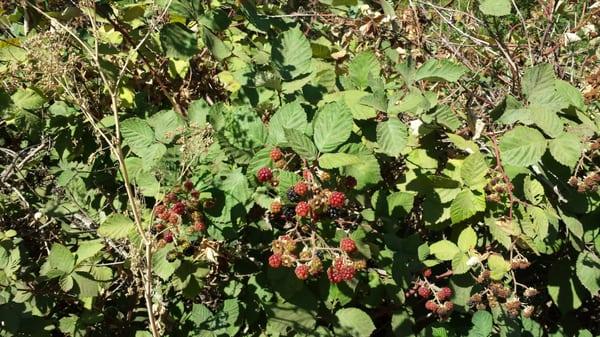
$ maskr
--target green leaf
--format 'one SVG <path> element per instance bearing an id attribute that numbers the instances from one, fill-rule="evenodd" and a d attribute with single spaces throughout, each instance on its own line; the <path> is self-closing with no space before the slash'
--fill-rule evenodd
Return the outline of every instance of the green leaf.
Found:
<path id="1" fill-rule="evenodd" d="M 584 290 L 581 287 L 577 282 L 577 278 L 571 265 L 565 260 L 563 260 L 554 262 L 548 273 L 548 284 L 547 286 L 548 292 L 553 301 L 558 307 L 563 314 L 568 312 L 581 306 L 582 302 L 580 296 Z"/>
<path id="2" fill-rule="evenodd" d="M 29 88 L 19 89 L 11 96 L 12 100 L 17 107 L 28 110 L 33 110 L 41 108 L 46 101 L 46 99 L 36 90 Z"/>
<path id="3" fill-rule="evenodd" d="M 294 129 L 285 129 L 285 135 L 287 140 L 287 144 L 299 155 L 303 158 L 309 160 L 313 160 L 317 158 L 317 149 L 312 141 L 305 135 L 301 132 Z"/>
<path id="4" fill-rule="evenodd" d="M 597 255 L 592 252 L 585 251 L 579 254 L 576 265 L 576 274 L 579 280 L 586 289 L 593 295 L 597 295 L 600 290 L 600 259 Z"/>
<path id="5" fill-rule="evenodd" d="M 457 64 L 448 60 L 442 60 L 430 59 L 417 70 L 415 77 L 415 81 L 421 80 L 438 81 L 455 82 L 467 72 L 467 68 L 461 64 Z"/>
<path id="6" fill-rule="evenodd" d="M 526 69 L 522 79 L 522 92 L 527 97 L 530 102 L 534 102 L 538 99 L 541 99 L 553 96 L 554 92 L 555 80 L 556 78 L 552 66 L 548 64 L 540 64 L 527 69 Z M 495 2 L 497 1 L 491 0 L 489 2 Z M 508 1 L 510 0 L 503 0 Z"/>
<path id="7" fill-rule="evenodd" d="M 144 157 L 148 155 L 148 150 L 156 141 L 154 132 L 150 126 L 145 120 L 136 117 L 125 120 L 121 124 L 121 131 L 124 141 L 131 149 L 135 154 L 141 157 Z"/>
<path id="8" fill-rule="evenodd" d="M 510 262 L 506 261 L 501 255 L 497 254 L 493 254 L 488 257 L 487 263 L 488 261 L 488 266 L 490 270 L 490 278 L 494 280 L 501 280 L 504 276 L 511 268 Z"/>
<path id="9" fill-rule="evenodd" d="M 85 260 L 94 256 L 104 248 L 104 243 L 99 240 L 92 240 L 90 241 L 82 241 L 79 246 L 76 252 L 77 260 L 77 264 Z"/>
<path id="10" fill-rule="evenodd" d="M 359 164 L 361 160 L 360 156 L 352 154 L 342 153 L 326 153 L 319 157 L 319 167 L 326 169 L 330 169 L 337 168 L 345 166 Z"/>
<path id="11" fill-rule="evenodd" d="M 273 62 L 278 69 L 284 80 L 289 81 L 294 79 L 304 74 L 312 72 L 311 62 L 312 58 L 312 50 L 309 42 L 299 28 L 295 27 L 293 29 L 286 31 L 281 35 L 281 39 L 277 40 L 273 45 L 271 53 Z"/>
<path id="12" fill-rule="evenodd" d="M 298 101 L 286 104 L 279 108 L 277 112 L 272 116 L 269 122 L 269 138 L 268 136 L 269 143 L 276 145 L 284 145 L 286 141 L 285 133 L 285 129 L 293 129 L 302 133 L 307 127 L 307 118 L 306 113 Z"/>
<path id="13" fill-rule="evenodd" d="M 318 104 L 331 102 L 342 101 L 348 106 L 352 114 L 353 118 L 359 120 L 363 120 L 373 118 L 377 116 L 377 111 L 372 107 L 361 103 L 362 99 L 369 96 L 368 92 L 360 90 L 345 90 L 347 91 L 335 92 L 327 95 L 323 97 L 323 100 Z"/>
<path id="14" fill-rule="evenodd" d="M 557 137 L 563 133 L 564 124 L 561 119 L 558 115 L 556 111 L 552 111 L 552 110 L 545 107 L 540 107 L 533 105 L 528 108 L 531 112 L 530 116 L 533 123 L 539 127 L 545 134 L 553 138 Z"/>
<path id="15" fill-rule="evenodd" d="M 346 144 L 340 150 L 341 152 L 360 156 L 361 162 L 356 164 L 342 167 L 341 170 L 343 175 L 352 176 L 357 180 L 357 184 L 356 188 L 359 189 L 364 188 L 365 186 L 379 182 L 382 178 L 381 176 L 379 163 L 377 159 L 369 149 L 364 144 Z"/>
<path id="16" fill-rule="evenodd" d="M 482 13 L 486 15 L 497 16 L 505 16 L 511 13 L 512 6 L 510 0 L 481 0 L 480 5 L 479 3 L 479 8 Z"/>
<path id="17" fill-rule="evenodd" d="M 155 138 L 161 142 L 165 143 L 169 143 L 173 141 L 174 137 L 179 134 L 178 129 L 183 127 L 185 123 L 181 116 L 173 110 L 164 110 L 159 112 L 154 115 L 148 120 L 148 124 L 154 128 Z"/>
<path id="18" fill-rule="evenodd" d="M 113 239 L 119 239 L 127 237 L 129 233 L 133 230 L 134 226 L 134 222 L 129 218 L 121 214 L 113 213 L 100 225 L 98 229 L 98 233 L 100 236 L 107 237 Z"/>
<path id="19" fill-rule="evenodd" d="M 481 193 L 477 195 L 469 190 L 463 190 L 458 193 L 452 202 L 450 206 L 450 214 L 452 223 L 458 223 L 468 219 L 475 215 L 477 212 L 485 211 L 486 207 L 485 196 Z"/>
<path id="20" fill-rule="evenodd" d="M 512 130 L 503 135 L 500 139 L 499 144 L 502 159 L 504 163 L 517 166 L 529 166 L 538 162 L 541 158 L 546 150 L 547 142 L 543 135 L 535 129 L 523 126 L 517 126 Z"/>
<path id="21" fill-rule="evenodd" d="M 491 335 L 493 326 L 493 319 L 492 314 L 485 310 L 479 310 L 472 316 L 472 321 L 473 327 L 469 331 L 468 337 L 487 337 Z"/>
<path id="22" fill-rule="evenodd" d="M 566 102 L 570 105 L 580 110 L 585 110 L 585 103 L 584 98 L 582 94 L 578 89 L 567 82 L 562 80 L 556 80 L 554 84 L 555 84 L 555 89 L 557 94 Z"/>
<path id="23" fill-rule="evenodd" d="M 534 205 L 538 205 L 543 199 L 545 195 L 543 186 L 537 179 L 527 176 L 524 181 L 523 190 L 526 198 Z"/>
<path id="24" fill-rule="evenodd" d="M 458 253 L 453 257 L 452 262 L 452 270 L 454 275 L 458 275 L 467 273 L 471 268 L 467 263 L 469 259 L 468 255 L 464 253 Z"/>
<path id="25" fill-rule="evenodd" d="M 168 23 L 163 26 L 160 32 L 160 41 L 163 49 L 164 49 L 167 56 L 180 59 L 188 59 L 195 55 L 198 51 L 198 46 L 196 34 L 181 23 Z"/>
<path id="26" fill-rule="evenodd" d="M 369 83 L 369 76 L 372 76 L 374 78 L 378 77 L 380 72 L 380 66 L 378 61 L 376 57 L 373 52 L 369 51 L 365 51 L 355 56 L 350 63 L 348 67 L 350 79 L 355 86 L 360 89 L 363 89 L 367 87 Z"/>
<path id="27" fill-rule="evenodd" d="M 467 252 L 471 249 L 475 247 L 477 244 L 477 235 L 475 231 L 474 231 L 472 227 L 466 227 L 466 228 L 462 230 L 458 238 L 457 242 L 458 246 L 462 251 Z"/>
<path id="28" fill-rule="evenodd" d="M 558 137 L 549 141 L 549 147 L 550 153 L 556 161 L 557 161 L 561 164 L 573 169 L 576 165 L 580 158 L 583 150 L 583 146 L 579 138 L 576 134 L 570 133 L 564 133 Z"/>
<path id="29" fill-rule="evenodd" d="M 353 121 L 352 116 L 347 106 L 343 103 L 336 102 L 325 105 L 317 114 L 314 121 L 314 141 L 318 149 L 322 152 L 331 152 L 336 149 L 348 139 L 351 133 L 353 125 Z"/>
<path id="30" fill-rule="evenodd" d="M 564 213 L 559 209 L 560 216 L 569 231 L 570 232 L 577 237 L 577 238 L 582 239 L 584 232 L 583 224 L 579 221 L 576 217 L 570 216 Z"/>
<path id="31" fill-rule="evenodd" d="M 337 311 L 336 315 L 339 325 L 334 326 L 334 331 L 337 336 L 365 337 L 369 337 L 376 328 L 368 314 L 361 310 L 356 308 L 345 308 Z"/>
<path id="32" fill-rule="evenodd" d="M 221 61 L 230 56 L 231 55 L 231 51 L 229 47 L 207 28 L 204 28 L 202 34 L 203 41 L 206 46 L 211 52 L 216 59 Z"/>
<path id="33" fill-rule="evenodd" d="M 448 240 L 442 240 L 434 243 L 430 245 L 429 249 L 431 254 L 433 254 L 437 259 L 445 261 L 451 261 L 456 255 L 460 253 L 460 250 L 458 246 L 452 242 Z"/>
<path id="34" fill-rule="evenodd" d="M 392 157 L 397 157 L 406 146 L 408 139 L 408 129 L 406 125 L 397 118 L 391 118 L 387 121 L 378 123 L 377 128 L 377 144 L 382 152 Z"/>
<path id="35" fill-rule="evenodd" d="M 485 160 L 483 156 L 480 152 L 475 152 L 467 157 L 464 161 L 461 167 L 461 178 L 464 183 L 472 189 L 477 188 L 483 187 L 486 183 L 485 177 L 488 172 L 488 165 Z"/>
<path id="36" fill-rule="evenodd" d="M 61 244 L 56 243 L 52 245 L 47 261 L 51 268 L 60 271 L 64 274 L 69 274 L 72 272 L 75 265 L 75 256 L 71 253 L 69 249 Z"/>
<path id="37" fill-rule="evenodd" d="M 164 247 L 160 249 L 152 255 L 152 262 L 153 272 L 157 275 L 163 280 L 168 280 L 169 278 L 181 264 L 181 261 L 178 259 L 173 262 L 169 262 L 166 257 L 170 251 L 172 251 L 174 247 L 173 244 L 169 244 Z"/>

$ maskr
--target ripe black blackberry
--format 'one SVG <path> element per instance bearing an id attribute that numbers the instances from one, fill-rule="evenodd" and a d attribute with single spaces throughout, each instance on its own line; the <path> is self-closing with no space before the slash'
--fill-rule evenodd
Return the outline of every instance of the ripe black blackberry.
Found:
<path id="1" fill-rule="evenodd" d="M 287 205 L 283 207 L 283 211 L 282 212 L 284 216 L 287 220 L 290 220 L 294 218 L 296 213 L 295 210 L 295 205 Z"/>
<path id="2" fill-rule="evenodd" d="M 293 203 L 300 201 L 301 197 L 301 196 L 296 193 L 293 189 L 294 188 L 289 188 L 287 192 L 287 197 L 290 202 L 295 202 Z"/>
<path id="3" fill-rule="evenodd" d="M 183 250 L 183 255 L 188 257 L 193 255 L 195 251 L 195 249 L 192 245 L 189 246 Z"/>
<path id="4" fill-rule="evenodd" d="M 332 219 L 337 219 L 343 217 L 345 217 L 347 213 L 345 209 L 334 207 L 329 207 L 327 211 L 327 215 Z"/>
<path id="5" fill-rule="evenodd" d="M 272 226 L 280 227 L 278 226 L 283 226 L 285 223 L 285 215 L 280 212 L 280 213 L 275 214 L 271 213 L 270 212 L 268 216 L 269 222 Z"/>

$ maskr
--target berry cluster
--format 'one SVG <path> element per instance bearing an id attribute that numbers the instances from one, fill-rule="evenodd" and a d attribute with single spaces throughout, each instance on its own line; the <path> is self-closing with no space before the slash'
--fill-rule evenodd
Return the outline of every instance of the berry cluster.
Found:
<path id="1" fill-rule="evenodd" d="M 577 176 L 572 176 L 568 181 L 569 185 L 577 188 L 578 193 L 584 193 L 589 191 L 593 192 L 598 190 L 598 186 L 600 182 L 600 171 L 595 172 L 589 172 L 586 176 L 582 178 L 578 178 Z"/>
<path id="2" fill-rule="evenodd" d="M 438 287 L 431 279 L 433 273 L 431 269 L 428 268 L 423 270 L 420 277 L 413 283 L 413 288 L 407 293 L 408 297 L 412 295 L 423 300 L 426 300 L 424 305 L 427 310 L 432 313 L 435 314 L 442 319 L 445 319 L 450 316 L 454 308 L 454 304 L 450 299 L 453 294 L 452 290 L 448 287 Z M 445 275 L 438 275 L 438 278 L 444 278 Z"/>
<path id="3" fill-rule="evenodd" d="M 206 229 L 206 222 L 202 210 L 209 207 L 212 203 L 210 199 L 200 199 L 200 192 L 194 188 L 193 184 L 190 180 L 183 182 L 183 186 L 177 186 L 170 192 L 166 194 L 162 201 L 156 204 L 153 211 L 155 220 L 150 232 L 159 238 L 158 245 L 160 248 L 168 243 L 174 242 L 178 248 L 168 254 L 169 259 L 173 260 L 180 255 L 191 256 L 196 252 L 195 245 L 191 243 Z"/>
<path id="4" fill-rule="evenodd" d="M 361 259 L 353 259 L 351 253 L 356 252 L 356 244 L 351 238 L 343 238 L 340 242 L 340 248 L 322 247 L 318 247 L 312 242 L 302 239 L 295 239 L 288 235 L 283 235 L 272 242 L 272 255 L 268 258 L 269 266 L 273 268 L 286 267 L 295 267 L 295 274 L 298 279 L 305 280 L 312 276 L 316 276 L 323 271 L 323 259 L 324 255 L 329 254 L 332 258 L 332 264 L 327 270 L 327 276 L 332 283 L 337 283 L 353 279 L 357 271 L 366 269 L 366 261 Z M 302 243 L 303 248 L 299 249 L 298 243 Z"/>
<path id="5" fill-rule="evenodd" d="M 280 236 L 272 242 L 272 254 L 269 258 L 269 265 L 273 268 L 285 267 L 293 268 L 297 279 L 304 280 L 316 276 L 324 270 L 324 264 L 332 261 L 326 273 L 332 284 L 353 279 L 358 271 L 366 268 L 366 261 L 356 258 L 357 250 L 356 243 L 348 237 L 341 238 L 338 247 L 331 247 L 317 232 L 317 222 L 326 221 L 339 225 L 343 231 L 349 231 L 353 225 L 358 225 L 359 213 L 358 207 L 349 201 L 347 195 L 357 183 L 353 177 L 335 176 L 315 166 L 308 166 L 303 162 L 293 170 L 289 167 L 294 164 L 293 160 L 296 156 L 288 155 L 278 148 L 270 150 L 270 157 L 276 169 L 265 167 L 256 170 L 256 180 L 262 184 L 270 183 L 274 187 L 279 185 L 278 178 L 283 169 L 297 172 L 298 176 L 297 182 L 285 189 L 283 195 L 277 196 L 278 188 L 270 189 L 272 201 L 267 212 L 267 219 L 273 227 L 287 230 L 287 234 Z M 291 159 L 288 163 L 284 158 Z"/>
<path id="6" fill-rule="evenodd" d="M 503 196 L 507 193 L 511 193 L 514 188 L 511 182 L 505 183 L 501 173 L 493 170 L 492 174 L 492 178 L 486 186 L 485 188 L 486 194 L 486 200 L 492 202 L 500 203 Z"/>
<path id="7" fill-rule="evenodd" d="M 509 261 L 512 272 L 511 280 L 513 283 L 513 287 L 496 280 L 490 279 L 491 271 L 487 269 L 483 263 L 480 263 L 480 272 L 475 278 L 476 282 L 485 287 L 481 291 L 472 295 L 469 302 L 470 306 L 477 310 L 484 310 L 488 307 L 492 309 L 503 305 L 508 314 L 514 317 L 518 316 L 522 308 L 523 313 L 526 317 L 530 317 L 534 312 L 534 306 L 523 304 L 521 299 L 525 299 L 530 303 L 539 292 L 534 288 L 529 287 L 517 282 L 515 271 L 527 269 L 531 264 L 528 259 L 520 254 L 518 254 Z M 517 291 L 519 288 L 523 290 L 520 297 Z"/>

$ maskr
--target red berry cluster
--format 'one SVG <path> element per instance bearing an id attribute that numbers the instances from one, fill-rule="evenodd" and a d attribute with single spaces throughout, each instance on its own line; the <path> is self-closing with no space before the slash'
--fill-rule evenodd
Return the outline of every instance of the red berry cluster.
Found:
<path id="1" fill-rule="evenodd" d="M 332 265 L 328 268 L 327 273 L 328 278 L 331 283 L 339 283 L 343 281 L 348 281 L 353 279 L 356 273 L 356 269 L 354 261 L 348 259 L 344 257 L 338 257 L 333 261 Z"/>
<path id="2" fill-rule="evenodd" d="M 298 180 L 286 189 L 284 195 L 277 195 L 281 188 L 272 188 L 267 191 L 273 198 L 266 216 L 272 227 L 288 229 L 286 235 L 282 235 L 272 242 L 272 254 L 267 261 L 272 268 L 286 267 L 293 268 L 297 279 L 304 280 L 317 275 L 323 271 L 325 260 L 331 261 L 331 266 L 327 268 L 327 276 L 331 282 L 336 283 L 353 279 L 357 271 L 366 269 L 366 260 L 356 259 L 357 251 L 356 243 L 348 237 L 342 238 L 337 246 L 329 246 L 326 240 L 318 235 L 318 226 L 314 225 L 319 221 L 330 221 L 338 225 L 346 232 L 359 224 L 360 212 L 358 204 L 348 200 L 346 193 L 357 185 L 356 178 L 333 175 L 314 166 L 308 166 L 301 160 L 294 161 L 298 156 L 287 156 L 280 148 L 272 148 L 269 154 L 275 168 L 262 167 L 255 172 L 258 182 L 267 183 L 274 187 L 279 185 L 278 177 L 281 169 L 297 172 Z"/>
<path id="3" fill-rule="evenodd" d="M 332 254 L 332 248 L 312 246 L 305 241 L 294 239 L 289 235 L 283 235 L 272 242 L 272 255 L 268 258 L 269 266 L 273 268 L 286 267 L 295 267 L 294 271 L 297 278 L 301 280 L 305 280 L 312 276 L 318 275 L 323 269 L 322 253 L 327 252 L 333 255 L 332 265 L 327 270 L 327 276 L 332 283 L 337 283 L 350 280 L 354 278 L 358 270 L 365 270 L 367 261 L 359 259 L 354 259 L 348 254 L 357 250 L 354 241 L 348 238 L 342 239 L 340 246 L 345 248 L 334 249 Z M 298 254 L 297 251 L 300 248 L 298 244 L 300 242 L 305 243 Z"/>
<path id="4" fill-rule="evenodd" d="M 428 280 L 433 274 L 431 269 L 427 268 L 422 271 L 422 278 L 418 278 L 409 294 L 414 294 L 427 301 L 425 303 L 425 308 L 429 311 L 444 319 L 448 317 L 452 313 L 454 306 L 453 302 L 450 299 L 453 293 L 449 287 L 439 287 Z"/>
<path id="5" fill-rule="evenodd" d="M 206 224 L 202 209 L 211 200 L 201 200 L 199 191 L 194 188 L 194 184 L 189 180 L 184 182 L 182 186 L 177 186 L 170 192 L 166 194 L 162 201 L 156 204 L 153 211 L 155 217 L 155 221 L 151 232 L 161 237 L 159 241 L 159 246 L 175 241 L 176 237 L 178 244 L 186 244 L 189 235 L 206 230 Z"/>

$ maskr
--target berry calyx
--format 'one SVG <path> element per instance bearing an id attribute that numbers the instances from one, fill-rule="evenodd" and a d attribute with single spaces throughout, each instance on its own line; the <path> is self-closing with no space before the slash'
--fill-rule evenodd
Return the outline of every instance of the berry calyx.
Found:
<path id="1" fill-rule="evenodd" d="M 344 193 L 338 191 L 334 191 L 329 198 L 329 206 L 339 208 L 343 207 L 346 199 Z"/>
<path id="2" fill-rule="evenodd" d="M 439 307 L 437 303 L 432 300 L 430 300 L 425 303 L 425 308 L 430 311 L 435 313 L 437 311 Z"/>
<path id="3" fill-rule="evenodd" d="M 419 296 L 423 298 L 429 298 L 431 294 L 431 292 L 429 288 L 424 286 L 420 286 L 417 291 Z"/>
<path id="4" fill-rule="evenodd" d="M 295 269 L 295 273 L 298 279 L 302 280 L 306 280 L 308 278 L 309 274 L 309 266 L 305 264 L 299 264 Z"/>
<path id="5" fill-rule="evenodd" d="M 275 162 L 279 161 L 283 156 L 283 153 L 280 149 L 276 147 L 271 150 L 270 155 L 271 160 Z"/>
<path id="6" fill-rule="evenodd" d="M 344 252 L 349 253 L 354 252 L 356 249 L 356 245 L 354 241 L 354 240 L 351 239 L 346 237 L 347 238 L 342 238 L 340 242 L 340 247 Z"/>
<path id="7" fill-rule="evenodd" d="M 274 268 L 278 268 L 281 266 L 282 262 L 282 255 L 280 254 L 274 254 L 270 256 L 268 260 L 270 267 Z"/>
<path id="8" fill-rule="evenodd" d="M 453 294 L 451 289 L 447 287 L 443 287 L 437 292 L 436 296 L 439 301 L 444 301 L 450 298 L 452 295 Z"/>
<path id="9" fill-rule="evenodd" d="M 308 191 L 308 186 L 306 183 L 302 182 L 297 182 L 299 183 L 296 183 L 293 189 L 295 193 L 299 195 L 300 196 L 304 196 Z"/>
<path id="10" fill-rule="evenodd" d="M 266 182 L 271 180 L 273 176 L 272 171 L 271 169 L 267 167 L 262 167 L 264 168 L 260 168 L 257 172 L 257 178 L 259 182 Z"/>
<path id="11" fill-rule="evenodd" d="M 310 208 L 309 204 L 306 202 L 302 201 L 298 203 L 295 209 L 295 212 L 297 216 L 301 217 L 305 217 L 309 214 Z"/>

